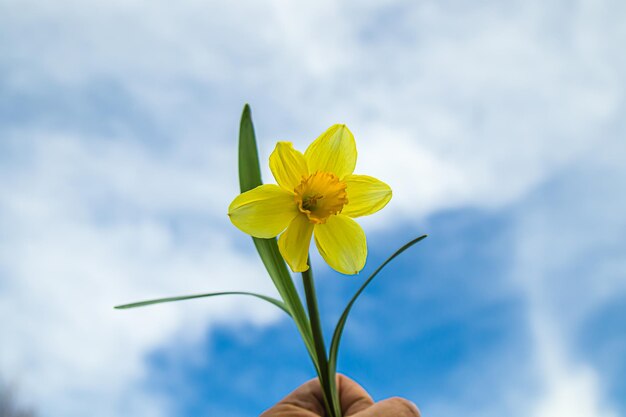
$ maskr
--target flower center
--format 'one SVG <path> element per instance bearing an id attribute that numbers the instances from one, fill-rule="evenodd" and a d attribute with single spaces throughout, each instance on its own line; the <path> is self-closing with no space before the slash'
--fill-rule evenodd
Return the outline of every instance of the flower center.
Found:
<path id="1" fill-rule="evenodd" d="M 340 213 L 344 205 L 348 203 L 346 188 L 346 184 L 333 174 L 326 172 L 316 172 L 307 177 L 303 177 L 302 182 L 294 189 L 295 195 L 295 201 L 300 211 L 306 215 L 312 223 L 321 224 L 325 223 L 329 216 Z"/>

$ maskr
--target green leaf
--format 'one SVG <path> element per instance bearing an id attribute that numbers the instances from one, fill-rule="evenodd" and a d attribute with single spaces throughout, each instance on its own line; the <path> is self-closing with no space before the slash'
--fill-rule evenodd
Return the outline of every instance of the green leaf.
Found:
<path id="1" fill-rule="evenodd" d="M 239 158 L 238 162 L 240 189 L 242 193 L 252 189 L 263 184 L 260 171 L 259 160 L 254 128 L 251 116 L 251 110 L 249 105 L 245 104 L 240 122 L 239 143 Z"/>
<path id="2" fill-rule="evenodd" d="M 198 294 L 163 298 L 143 301 L 116 306 L 115 309 L 128 309 L 164 303 L 201 298 L 228 295 L 244 295 L 258 298 L 268 302 L 278 307 L 289 315 L 291 315 L 285 304 L 281 301 L 271 297 L 256 293 L 237 291 L 232 291 L 228 292 L 221 292 Z"/>
<path id="3" fill-rule="evenodd" d="M 412 240 L 400 248 L 378 267 L 362 285 L 352 298 L 344 310 L 337 324 L 331 341 L 331 345 L 329 353 L 329 360 L 328 364 L 329 368 L 329 381 L 333 386 L 333 392 L 337 392 L 334 386 L 336 383 L 336 377 L 335 379 L 337 365 L 338 351 L 343 331 L 349 314 L 355 302 L 361 294 L 383 268 L 403 252 L 412 246 L 426 238 L 428 235 L 424 235 Z"/>
<path id="4" fill-rule="evenodd" d="M 303 306 L 285 262 L 279 251 L 276 238 L 264 239 L 252 237 L 254 244 L 264 265 L 295 323 L 318 373 L 320 369 L 316 357 L 314 348 L 311 328 Z M 245 104 L 243 111 L 240 124 L 239 143 L 239 173 L 240 189 L 242 193 L 254 188 L 262 184 L 256 140 L 249 104 Z"/>

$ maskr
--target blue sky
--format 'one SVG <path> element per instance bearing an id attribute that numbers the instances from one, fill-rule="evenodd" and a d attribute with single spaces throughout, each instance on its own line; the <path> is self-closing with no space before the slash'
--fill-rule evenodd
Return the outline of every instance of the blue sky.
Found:
<path id="1" fill-rule="evenodd" d="M 425 232 L 430 237 L 397 260 L 364 294 L 347 325 L 339 369 L 361 382 L 378 399 L 399 394 L 416 402 L 427 416 L 626 417 L 626 258 L 626 193 L 626 111 L 625 6 L 617 1 L 552 2 L 520 1 L 466 3 L 450 1 L 331 2 L 241 1 L 81 1 L 3 0 L 0 11 L 0 376 L 17 384 L 24 402 L 34 405 L 43 417 L 256 415 L 314 374 L 292 324 L 270 306 L 242 298 L 197 301 L 124 312 L 110 308 L 126 301 L 177 294 L 242 289 L 275 294 L 247 237 L 231 226 L 224 212 L 237 191 L 236 144 L 238 121 L 243 102 L 252 105 L 263 162 L 278 140 L 290 140 L 300 150 L 334 122 L 346 123 L 355 134 L 359 151 L 357 171 L 386 180 L 395 194 L 387 209 L 361 222 L 368 235 L 370 256 L 364 273 L 355 278 L 333 273 L 312 250 L 325 325 L 329 333 L 342 307 L 368 273 L 402 243 Z"/>

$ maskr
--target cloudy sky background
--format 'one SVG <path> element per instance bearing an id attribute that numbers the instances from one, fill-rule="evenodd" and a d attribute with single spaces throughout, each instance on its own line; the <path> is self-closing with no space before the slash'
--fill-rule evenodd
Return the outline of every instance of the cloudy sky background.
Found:
<path id="1" fill-rule="evenodd" d="M 626 417 L 626 72 L 626 5 L 619 1 L 422 1 L 237 1 L 68 1 L 0 0 L 0 376 L 18 387 L 20 398 L 45 417 L 255 416 L 314 374 L 292 324 L 271 306 L 241 298 L 201 300 L 123 312 L 113 310 L 112 305 L 146 298 L 200 292 L 243 289 L 275 294 L 248 238 L 232 226 L 224 213 L 237 192 L 236 141 L 242 104 L 251 103 L 263 162 L 278 140 L 290 140 L 301 150 L 332 123 L 347 123 L 356 136 L 359 153 L 357 171 L 386 180 L 395 191 L 388 208 L 361 222 L 368 234 L 370 258 L 361 276 L 341 277 L 314 258 L 325 327 L 330 331 L 347 300 L 370 271 L 406 240 L 427 232 L 431 236 L 393 264 L 363 296 L 349 321 L 340 358 L 340 370 L 362 383 L 376 399 L 399 394 L 417 402 L 425 416 Z"/>

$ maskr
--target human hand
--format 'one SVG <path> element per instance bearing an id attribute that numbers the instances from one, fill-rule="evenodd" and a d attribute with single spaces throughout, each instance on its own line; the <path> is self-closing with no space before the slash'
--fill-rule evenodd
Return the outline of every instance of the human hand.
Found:
<path id="1" fill-rule="evenodd" d="M 343 417 L 420 417 L 420 412 L 414 404 L 404 398 L 394 397 L 375 403 L 366 391 L 354 381 L 343 375 L 338 375 L 337 386 L 340 398 Z M 313 379 L 302 385 L 270 409 L 264 412 L 260 417 L 325 417 L 322 389 L 318 379 Z"/>

